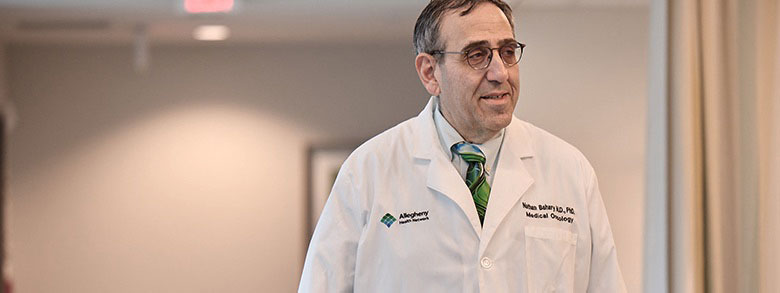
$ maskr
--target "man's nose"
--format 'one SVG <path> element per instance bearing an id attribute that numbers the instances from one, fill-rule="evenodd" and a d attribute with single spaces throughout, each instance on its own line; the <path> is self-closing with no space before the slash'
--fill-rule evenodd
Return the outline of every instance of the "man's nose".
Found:
<path id="1" fill-rule="evenodd" d="M 499 83 L 503 83 L 507 81 L 508 77 L 508 69 L 504 63 L 500 58 L 499 53 L 495 53 L 492 57 L 487 69 L 486 78 L 490 81 Z"/>

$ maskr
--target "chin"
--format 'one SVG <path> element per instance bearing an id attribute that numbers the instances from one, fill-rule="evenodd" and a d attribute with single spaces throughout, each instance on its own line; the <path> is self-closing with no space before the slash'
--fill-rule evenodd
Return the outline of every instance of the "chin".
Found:
<path id="1" fill-rule="evenodd" d="M 494 131 L 499 131 L 509 125 L 512 119 L 512 115 L 510 114 L 505 117 L 493 117 L 487 121 L 486 126 L 487 129 L 490 129 Z"/>

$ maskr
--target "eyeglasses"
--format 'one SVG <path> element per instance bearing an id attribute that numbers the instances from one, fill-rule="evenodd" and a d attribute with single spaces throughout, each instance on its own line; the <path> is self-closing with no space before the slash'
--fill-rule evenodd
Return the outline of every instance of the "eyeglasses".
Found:
<path id="1" fill-rule="evenodd" d="M 485 46 L 478 47 L 463 51 L 457 52 L 451 52 L 440 50 L 429 52 L 433 55 L 440 54 L 462 54 L 467 63 L 475 70 L 481 70 L 488 67 L 492 60 L 493 54 L 493 50 L 498 50 L 500 58 L 507 67 L 510 67 L 518 63 L 522 56 L 523 50 L 526 45 L 518 42 L 513 42 L 497 48 L 492 48 Z"/>

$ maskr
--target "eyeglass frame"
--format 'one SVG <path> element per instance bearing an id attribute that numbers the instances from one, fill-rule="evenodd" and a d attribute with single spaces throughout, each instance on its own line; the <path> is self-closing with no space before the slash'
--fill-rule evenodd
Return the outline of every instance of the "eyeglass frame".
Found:
<path id="1" fill-rule="evenodd" d="M 463 60 L 472 68 L 476 70 L 483 70 L 489 67 L 493 57 L 493 50 L 499 50 L 508 45 L 503 45 L 496 48 L 492 48 L 485 46 L 481 46 L 462 51 L 453 51 L 435 50 L 428 53 L 433 55 L 442 54 L 440 55 L 449 54 L 460 54 L 463 56 Z M 478 68 L 472 65 L 468 60 L 468 52 L 475 50 L 475 49 L 486 48 L 490 51 L 489 52 L 485 66 L 481 68 Z M 514 43 L 517 45 L 520 50 L 520 54 L 517 58 L 517 61 L 509 65 L 503 58 L 499 57 L 504 64 L 508 67 L 518 64 L 522 57 L 526 44 L 515 41 Z"/>

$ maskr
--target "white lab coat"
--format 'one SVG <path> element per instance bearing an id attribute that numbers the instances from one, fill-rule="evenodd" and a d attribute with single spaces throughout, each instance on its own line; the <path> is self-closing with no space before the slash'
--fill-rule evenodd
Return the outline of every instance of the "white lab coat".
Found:
<path id="1" fill-rule="evenodd" d="M 434 108 L 433 98 L 419 116 L 405 121 L 364 143 L 343 164 L 311 240 L 300 283 L 299 292 L 625 292 L 611 231 L 593 169 L 579 150 L 556 137 L 515 117 L 506 130 L 484 222 L 481 228 L 470 192 L 439 143 L 432 112 Z M 389 225 L 380 221 L 389 213 L 395 220 Z"/>

